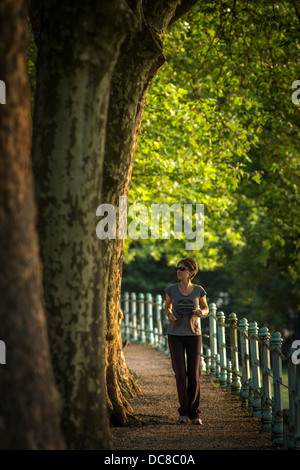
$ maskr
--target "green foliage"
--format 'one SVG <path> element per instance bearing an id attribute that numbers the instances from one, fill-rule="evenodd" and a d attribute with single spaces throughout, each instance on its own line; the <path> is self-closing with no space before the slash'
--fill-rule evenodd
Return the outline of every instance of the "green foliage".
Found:
<path id="1" fill-rule="evenodd" d="M 237 314 L 252 316 L 277 328 L 289 323 L 299 312 L 300 285 L 299 234 L 300 225 L 299 192 L 299 176 L 300 162 L 298 148 L 300 119 L 299 106 L 291 102 L 293 80 L 299 79 L 300 32 L 299 23 L 300 16 L 295 2 L 290 1 L 245 3 L 241 1 L 221 2 L 201 1 L 196 8 L 171 27 L 165 39 L 166 63 L 154 79 L 150 88 L 140 137 L 135 158 L 129 204 L 140 202 L 150 207 L 151 203 L 205 204 L 205 242 L 200 252 L 185 251 L 185 240 L 140 240 L 133 243 L 128 239 L 125 246 L 125 260 L 127 264 L 137 256 L 152 257 L 157 261 L 165 253 L 168 264 L 173 265 L 183 256 L 195 256 L 202 272 L 227 273 L 227 284 L 223 286 Z"/>
<path id="2" fill-rule="evenodd" d="M 184 17 L 171 26 L 166 36 L 164 50 L 167 61 L 153 81 L 149 91 L 142 129 L 136 152 L 128 204 L 143 203 L 150 209 L 152 204 L 205 204 L 205 235 L 203 249 L 193 252 L 185 250 L 186 239 L 163 239 L 161 228 L 158 241 L 151 239 L 149 222 L 149 238 L 144 240 L 126 239 L 122 289 L 142 292 L 163 293 L 164 285 L 176 281 L 172 268 L 183 256 L 191 256 L 197 259 L 200 271 L 194 282 L 204 285 L 209 294 L 210 301 L 217 301 L 227 315 L 233 310 L 240 316 L 259 319 L 275 328 L 290 327 L 299 317 L 300 279 L 300 265 L 299 144 L 300 108 L 291 101 L 293 81 L 299 79 L 300 31 L 300 9 L 295 1 L 226 1 L 201 1 Z M 33 103 L 36 85 L 35 68 L 37 50 L 31 29 L 28 51 L 28 67 Z M 135 286 L 138 272 L 139 290 Z"/>

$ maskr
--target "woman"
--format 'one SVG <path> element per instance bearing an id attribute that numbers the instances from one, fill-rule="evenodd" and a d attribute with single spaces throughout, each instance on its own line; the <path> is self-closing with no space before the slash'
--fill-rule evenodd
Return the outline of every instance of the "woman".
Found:
<path id="1" fill-rule="evenodd" d="M 175 375 L 178 395 L 180 406 L 178 409 L 180 423 L 187 423 L 190 417 L 192 424 L 202 424 L 200 417 L 200 379 L 201 371 L 200 364 L 201 342 L 201 332 L 199 319 L 209 314 L 209 310 L 206 299 L 207 292 L 199 285 L 190 283 L 199 270 L 196 261 L 192 258 L 187 257 L 181 260 L 175 268 L 179 282 L 170 285 L 164 290 L 166 294 L 165 313 L 169 320 L 167 333 L 172 365 Z M 185 354 L 185 350 L 187 358 L 187 370 L 186 372 Z M 186 385 L 186 377 L 188 374 L 188 385 Z"/>

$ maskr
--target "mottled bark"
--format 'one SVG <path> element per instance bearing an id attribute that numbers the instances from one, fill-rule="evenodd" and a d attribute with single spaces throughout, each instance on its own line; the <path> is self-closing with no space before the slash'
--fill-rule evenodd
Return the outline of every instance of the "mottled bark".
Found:
<path id="1" fill-rule="evenodd" d="M 63 449 L 65 446 L 60 427 L 62 402 L 56 387 L 52 369 L 43 300 L 42 273 L 36 228 L 36 207 L 34 201 L 33 178 L 30 156 L 30 97 L 26 61 L 26 46 L 28 35 L 23 0 L 0 0 L 0 63 L 1 79 L 5 82 L 7 91 L 6 104 L 0 106 L 0 253 L 1 266 L 0 287 L 0 340 L 4 341 L 6 346 L 6 365 L 0 365 L 0 449 Z"/>
<path id="2" fill-rule="evenodd" d="M 133 16 L 124 0 L 73 2 L 53 1 L 44 3 L 40 28 L 36 28 L 38 45 L 37 88 L 34 123 L 33 161 L 39 212 L 38 227 L 41 240 L 41 254 L 44 266 L 44 278 L 45 300 L 52 358 L 56 380 L 64 400 L 64 408 L 62 424 L 68 447 L 79 449 L 106 449 L 112 447 L 108 424 L 105 379 L 105 320 L 102 299 L 103 289 L 101 273 L 103 269 L 101 244 L 96 235 L 96 210 L 101 200 L 102 172 L 106 122 L 112 72 L 118 56 L 120 45 L 127 31 L 132 27 Z"/>
<path id="3" fill-rule="evenodd" d="M 167 27 L 178 5 L 178 0 L 167 1 L 137 2 L 135 13 L 138 20 L 138 25 L 134 31 L 128 34 L 121 48 L 120 55 L 113 75 L 107 129 L 104 166 L 102 202 L 111 204 L 116 208 L 117 218 L 119 217 L 119 196 L 128 196 L 135 150 L 144 110 L 147 92 L 152 79 L 159 68 L 164 63 L 163 48 L 163 38 Z M 127 367 L 120 346 L 120 317 L 119 304 L 121 285 L 115 275 L 115 267 L 119 266 L 120 275 L 123 256 L 123 241 L 118 239 L 114 240 L 105 239 L 101 243 L 106 247 L 103 251 L 104 283 L 105 288 L 103 300 L 106 304 L 107 332 L 106 357 L 115 359 L 106 361 L 106 371 L 107 387 L 111 408 L 111 421 L 118 425 L 128 425 L 135 419 L 127 399 L 130 394 L 140 393 L 135 383 Z"/>
<path id="4" fill-rule="evenodd" d="M 116 299 L 117 294 L 120 292 L 122 275 L 123 246 L 123 242 L 119 240 L 115 240 L 113 247 L 113 254 L 109 268 L 110 278 L 114 283 L 114 288 L 108 290 L 107 299 L 107 328 L 106 339 L 107 343 L 106 352 L 106 369 L 107 391 L 110 415 L 112 424 L 118 425 L 131 424 L 138 422 L 128 401 L 128 399 L 141 394 L 141 392 L 128 370 L 124 355 L 120 327 L 123 318 L 123 314 Z"/>

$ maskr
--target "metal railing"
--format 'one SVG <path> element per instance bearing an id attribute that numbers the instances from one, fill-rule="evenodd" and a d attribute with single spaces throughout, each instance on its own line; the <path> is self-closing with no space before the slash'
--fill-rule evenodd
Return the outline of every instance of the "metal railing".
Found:
<path id="1" fill-rule="evenodd" d="M 201 372 L 212 375 L 222 389 L 240 397 L 242 407 L 247 408 L 252 417 L 260 420 L 262 431 L 271 432 L 272 446 L 287 449 L 300 449 L 300 361 L 294 361 L 296 348 L 290 348 L 285 356 L 282 351 L 282 338 L 280 332 L 275 332 L 271 335 L 267 327 L 258 328 L 257 322 L 248 322 L 246 318 L 242 318 L 239 322 L 235 313 L 230 313 L 227 324 L 223 311 L 217 311 L 215 303 L 209 304 L 208 327 L 209 334 L 205 335 L 202 328 L 202 337 L 208 339 L 209 344 L 203 354 L 203 340 L 201 351 Z M 149 292 L 145 295 L 125 292 L 121 297 L 120 306 L 125 317 L 121 325 L 122 339 L 153 345 L 169 355 L 166 330 L 169 322 L 164 314 L 164 306 L 161 295 L 156 295 L 155 300 Z M 288 373 L 288 380 L 286 384 L 282 381 L 282 365 L 283 361 L 287 365 Z M 288 408 L 283 409 L 283 388 L 288 388 Z"/>

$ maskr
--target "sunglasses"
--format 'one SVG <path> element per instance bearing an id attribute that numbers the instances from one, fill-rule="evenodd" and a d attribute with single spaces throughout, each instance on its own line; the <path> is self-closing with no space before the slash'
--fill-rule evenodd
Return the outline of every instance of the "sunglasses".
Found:
<path id="1" fill-rule="evenodd" d="M 177 273 L 177 270 L 183 271 L 188 270 L 190 271 L 191 270 L 185 267 L 176 267 L 175 270 Z"/>

